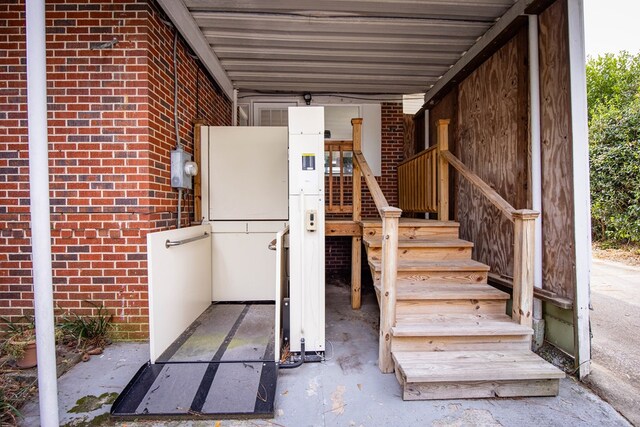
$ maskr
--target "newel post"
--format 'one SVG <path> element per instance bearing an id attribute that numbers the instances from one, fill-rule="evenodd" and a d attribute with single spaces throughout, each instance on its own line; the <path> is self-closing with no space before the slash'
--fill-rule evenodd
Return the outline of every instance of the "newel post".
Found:
<path id="1" fill-rule="evenodd" d="M 442 157 L 441 152 L 449 150 L 448 132 L 448 128 L 450 121 L 449 119 L 441 119 L 437 121 L 437 135 L 438 167 L 437 171 L 438 193 L 438 220 L 445 221 L 449 220 L 449 169 L 447 160 Z"/>
<path id="2" fill-rule="evenodd" d="M 352 309 L 360 309 L 361 305 L 361 253 L 362 247 L 361 240 L 361 236 L 352 236 L 352 243 L 351 278 L 351 303 Z M 352 220 L 358 224 L 361 220 L 361 174 L 360 167 L 354 156 L 352 156 L 353 162 L 352 185 L 352 191 L 353 207 Z M 361 151 L 362 124 L 363 118 L 355 118 L 351 120 L 353 129 L 352 140 L 352 149 L 353 153 Z"/>
<path id="3" fill-rule="evenodd" d="M 398 250 L 399 219 L 402 212 L 400 209 L 393 207 L 382 208 L 380 213 L 382 217 L 382 264 L 380 281 L 381 285 L 380 306 L 380 328 L 379 351 L 379 369 L 384 373 L 392 373 L 394 370 L 394 365 L 391 354 L 391 330 L 395 323 L 397 264 Z"/>
<path id="4" fill-rule="evenodd" d="M 532 327 L 532 322 L 534 278 L 535 234 L 535 220 L 539 216 L 539 212 L 531 210 L 519 210 L 513 212 L 514 224 L 514 260 L 513 295 L 512 318 L 515 322 L 525 326 Z"/>

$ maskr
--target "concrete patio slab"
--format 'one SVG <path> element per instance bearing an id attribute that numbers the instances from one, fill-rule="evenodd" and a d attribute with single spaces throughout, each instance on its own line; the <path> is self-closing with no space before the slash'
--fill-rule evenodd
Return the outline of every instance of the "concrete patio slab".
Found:
<path id="1" fill-rule="evenodd" d="M 133 343 L 119 343 L 108 347 L 103 355 L 75 367 L 60 379 L 60 416 L 62 425 L 167 426 L 284 426 L 290 427 L 309 426 L 457 426 L 626 426 L 631 425 L 608 404 L 572 378 L 562 380 L 559 397 L 405 402 L 401 398 L 401 389 L 393 374 L 380 374 L 377 365 L 377 339 L 378 307 L 373 294 L 363 294 L 363 308 L 357 312 L 350 309 L 348 289 L 339 286 L 327 285 L 327 353 L 325 362 L 304 365 L 299 368 L 280 371 L 277 391 L 275 419 L 266 420 L 223 420 L 218 424 L 210 420 L 178 421 L 167 420 L 155 421 L 120 421 L 108 419 L 109 403 L 87 413 L 70 412 L 81 398 L 88 395 L 99 397 L 105 393 L 119 392 L 148 357 L 147 344 Z M 23 424 L 30 426 L 38 425 L 37 405 L 33 402 L 24 409 L 25 417 Z M 99 417 L 96 424 L 88 424 L 89 420 Z"/>

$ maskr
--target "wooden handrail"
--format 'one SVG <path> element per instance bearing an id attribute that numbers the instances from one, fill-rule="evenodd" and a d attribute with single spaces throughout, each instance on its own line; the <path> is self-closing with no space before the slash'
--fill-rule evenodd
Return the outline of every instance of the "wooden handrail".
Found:
<path id="1" fill-rule="evenodd" d="M 487 197 L 487 199 L 503 213 L 503 215 L 512 222 L 514 222 L 514 213 L 517 210 L 514 208 L 492 188 L 476 174 L 472 171 L 454 155 L 450 151 L 446 150 L 440 152 L 440 155 L 464 177 Z"/>
<path id="2" fill-rule="evenodd" d="M 352 119 L 353 132 L 354 194 L 354 221 L 360 220 L 360 173 L 363 177 L 382 220 L 382 247 L 380 283 L 381 287 L 380 304 L 380 324 L 379 355 L 378 364 L 381 371 L 387 373 L 393 372 L 395 367 L 391 354 L 391 329 L 395 326 L 396 318 L 395 313 L 399 226 L 399 219 L 403 210 L 389 205 L 376 179 L 361 150 L 361 132 L 362 118 Z M 357 283 L 358 289 L 357 302 L 359 307 L 360 301 L 359 289 L 360 283 L 360 255 L 361 239 L 354 237 L 352 243 L 352 257 L 358 257 L 352 259 L 352 307 L 354 302 L 354 283 Z M 356 273 L 354 265 L 358 268 Z M 354 280 L 355 274 L 359 276 Z"/>
<path id="3" fill-rule="evenodd" d="M 448 220 L 448 206 L 449 202 L 448 185 L 448 166 L 452 166 L 476 188 L 514 224 L 514 255 L 512 319 L 519 324 L 531 327 L 533 319 L 534 272 L 535 242 L 535 221 L 540 212 L 526 209 L 517 210 L 503 198 L 492 188 L 453 154 L 448 150 L 448 130 L 449 120 L 438 120 L 438 127 L 438 188 L 439 192 L 438 203 L 438 214 L 440 220 Z"/>
<path id="4" fill-rule="evenodd" d="M 353 156 L 359 167 L 365 180 L 365 182 L 374 200 L 377 209 L 381 217 L 383 217 L 383 209 L 389 207 L 390 207 L 375 177 L 362 152 L 358 151 L 354 151 Z"/>

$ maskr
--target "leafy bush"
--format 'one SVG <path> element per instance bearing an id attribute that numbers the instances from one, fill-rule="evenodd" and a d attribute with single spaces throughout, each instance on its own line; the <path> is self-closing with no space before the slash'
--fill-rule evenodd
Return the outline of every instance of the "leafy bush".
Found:
<path id="1" fill-rule="evenodd" d="M 594 59 L 590 59 L 587 64 L 590 139 L 589 148 L 593 235 L 594 239 L 612 244 L 621 243 L 640 244 L 640 55 L 632 56 L 625 52 L 615 56 L 610 54 Z"/>
<path id="2" fill-rule="evenodd" d="M 103 347 L 107 341 L 108 333 L 112 325 L 111 322 L 113 317 L 104 306 L 103 304 L 98 305 L 90 301 L 85 301 L 98 309 L 96 315 L 92 316 L 80 316 L 75 313 L 63 316 L 59 327 L 64 336 L 75 341 L 78 348 L 91 347 L 89 346 L 99 347 Z"/>
<path id="3" fill-rule="evenodd" d="M 586 69 L 589 120 L 593 119 L 596 111 L 603 106 L 612 106 L 623 107 L 630 104 L 638 95 L 640 87 L 640 55 L 632 55 L 627 52 L 622 52 L 616 55 L 610 53 L 594 58 L 588 58 Z"/>

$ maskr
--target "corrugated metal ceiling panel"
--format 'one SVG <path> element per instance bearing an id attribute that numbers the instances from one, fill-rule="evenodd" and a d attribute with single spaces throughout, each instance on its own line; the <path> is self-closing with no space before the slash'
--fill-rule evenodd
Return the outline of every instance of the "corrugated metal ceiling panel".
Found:
<path id="1" fill-rule="evenodd" d="M 513 0 L 310 0 L 182 0 L 236 88 L 242 91 L 327 92 L 372 93 L 392 94 L 425 92 L 514 4 Z"/>

